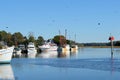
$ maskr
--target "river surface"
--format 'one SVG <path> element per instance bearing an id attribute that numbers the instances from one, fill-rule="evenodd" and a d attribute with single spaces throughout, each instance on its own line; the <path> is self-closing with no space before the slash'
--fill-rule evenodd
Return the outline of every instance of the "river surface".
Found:
<path id="1" fill-rule="evenodd" d="M 39 53 L 35 56 L 29 55 L 31 56 L 26 57 L 14 58 L 12 59 L 11 64 L 1 64 L 0 67 L 0 80 L 120 80 L 120 48 L 116 48 L 114 49 L 114 53 L 115 54 L 111 55 L 111 50 L 108 48 L 80 48 L 79 50 L 74 52 L 58 53 L 54 51 L 55 52 L 47 52 Z"/>

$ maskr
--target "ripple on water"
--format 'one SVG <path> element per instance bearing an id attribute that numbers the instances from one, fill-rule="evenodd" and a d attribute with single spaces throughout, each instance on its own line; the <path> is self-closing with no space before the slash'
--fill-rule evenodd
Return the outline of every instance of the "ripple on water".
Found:
<path id="1" fill-rule="evenodd" d="M 44 66 L 45 66 L 45 65 L 53 67 L 68 68 L 84 68 L 98 70 L 110 71 L 114 69 L 114 71 L 119 71 L 120 73 L 120 60 L 118 59 L 113 59 L 115 60 L 100 58 L 102 59 L 39 59 L 41 58 L 31 59 L 26 58 L 20 59 L 16 58 L 12 60 L 11 64 L 13 65 L 17 64 L 22 65 L 29 65 L 27 64 L 31 65 Z"/>

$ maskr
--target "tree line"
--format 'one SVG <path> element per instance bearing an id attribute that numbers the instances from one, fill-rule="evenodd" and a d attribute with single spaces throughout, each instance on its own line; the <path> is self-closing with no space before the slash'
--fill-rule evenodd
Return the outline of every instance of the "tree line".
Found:
<path id="1" fill-rule="evenodd" d="M 38 37 L 36 40 L 35 37 L 33 35 L 29 35 L 27 38 L 27 36 L 23 36 L 23 34 L 19 32 L 16 32 L 12 34 L 8 32 L 4 31 L 0 31 L 0 42 L 4 42 L 7 46 L 12 46 L 13 45 L 18 46 L 16 45 L 22 44 L 26 45 L 30 42 L 34 42 L 36 46 L 38 45 L 42 45 L 43 41 L 44 43 L 44 38 L 42 36 L 38 36 Z"/>
<path id="2" fill-rule="evenodd" d="M 109 42 L 105 42 L 107 43 L 80 43 L 84 45 L 82 46 L 111 46 L 111 43 Z M 113 45 L 116 46 L 120 46 L 120 41 L 113 41 Z"/>
<path id="3" fill-rule="evenodd" d="M 12 34 L 8 32 L 4 31 L 0 31 L 0 43 L 4 42 L 7 46 L 12 46 L 13 45 L 17 46 L 21 44 L 26 45 L 27 46 L 29 42 L 34 42 L 37 48 L 38 45 L 43 45 L 45 41 L 43 37 L 41 36 L 37 36 L 39 37 L 35 38 L 34 35 L 30 34 L 28 36 L 24 36 L 22 33 L 18 32 L 16 32 Z M 48 40 L 48 41 L 51 40 L 59 46 L 60 45 L 68 44 L 72 45 L 73 44 L 77 44 L 79 46 L 109 46 L 112 44 L 110 42 L 102 43 L 76 43 L 75 41 L 66 39 L 65 36 L 61 35 L 55 35 L 53 38 L 49 39 Z M 114 46 L 120 46 L 120 41 L 115 41 L 113 42 Z M 1 43 L 0 45 L 1 47 Z"/>
<path id="4" fill-rule="evenodd" d="M 43 37 L 41 36 L 39 36 L 35 39 L 34 35 L 30 34 L 28 36 L 24 36 L 22 33 L 18 32 L 16 32 L 12 34 L 8 32 L 4 31 L 0 31 L 0 42 L 4 42 L 7 46 L 12 46 L 13 45 L 17 46 L 21 44 L 26 45 L 27 46 L 29 42 L 34 42 L 36 46 L 44 44 L 45 41 Z M 71 44 L 75 44 L 75 41 L 70 40 L 66 40 L 66 38 L 62 35 L 57 35 L 52 38 L 47 40 L 51 40 L 58 45 Z"/>

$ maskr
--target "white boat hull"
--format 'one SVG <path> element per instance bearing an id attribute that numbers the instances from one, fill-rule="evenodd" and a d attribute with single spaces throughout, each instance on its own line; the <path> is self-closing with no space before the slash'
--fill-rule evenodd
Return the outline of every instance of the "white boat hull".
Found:
<path id="1" fill-rule="evenodd" d="M 12 59 L 12 55 L 14 47 L 8 47 L 10 48 L 2 49 L 0 51 L 0 63 L 10 63 L 11 59 Z"/>
<path id="2" fill-rule="evenodd" d="M 57 49 L 41 49 L 42 52 L 51 51 L 57 51 Z"/>
<path id="3" fill-rule="evenodd" d="M 77 45 L 73 45 L 71 48 L 71 51 L 77 51 L 78 50 L 78 46 Z"/>
<path id="4" fill-rule="evenodd" d="M 49 48 L 45 48 L 39 47 L 39 49 L 43 52 L 47 51 Z"/>
<path id="5" fill-rule="evenodd" d="M 55 43 L 48 42 L 43 45 L 41 46 L 38 46 L 39 48 L 42 52 L 51 51 L 57 51 L 58 47 Z"/>
<path id="6" fill-rule="evenodd" d="M 28 45 L 28 50 L 27 48 L 28 54 L 28 55 L 31 54 L 37 54 L 37 51 L 35 47 L 34 43 L 30 42 Z"/>
<path id="7" fill-rule="evenodd" d="M 58 47 L 56 46 L 48 48 L 43 48 L 41 47 L 40 49 L 42 52 L 47 51 L 57 51 Z"/>
<path id="8" fill-rule="evenodd" d="M 65 45 L 62 49 L 62 52 L 70 51 L 70 46 L 69 45 Z"/>
<path id="9" fill-rule="evenodd" d="M 37 54 L 37 50 L 35 49 L 28 49 L 28 54 Z"/>

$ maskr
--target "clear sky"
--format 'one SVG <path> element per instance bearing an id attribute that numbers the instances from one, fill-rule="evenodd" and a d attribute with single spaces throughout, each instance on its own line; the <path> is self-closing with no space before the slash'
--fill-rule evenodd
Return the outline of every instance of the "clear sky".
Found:
<path id="1" fill-rule="evenodd" d="M 76 33 L 76 41 L 81 43 L 86 42 L 108 42 L 108 37 L 110 36 L 110 32 L 115 38 L 115 40 L 120 40 L 120 0 L 0 0 L 0 30 L 5 30 L 8 32 L 14 33 L 15 32 L 21 32 L 24 36 L 28 36 L 29 32 L 33 32 L 36 37 L 40 35 L 41 36 L 42 36 L 46 39 L 53 38 L 54 36 L 59 34 L 59 30 L 62 32 L 60 33 L 64 35 L 65 31 L 66 28 L 67 30 L 67 36 L 68 38 L 73 40 L 75 39 L 74 36 Z"/>

